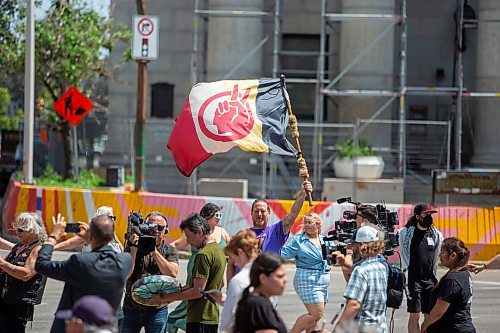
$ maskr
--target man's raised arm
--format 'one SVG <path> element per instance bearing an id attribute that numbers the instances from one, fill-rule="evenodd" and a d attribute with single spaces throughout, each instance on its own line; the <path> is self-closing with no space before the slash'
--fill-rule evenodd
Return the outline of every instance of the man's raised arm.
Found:
<path id="1" fill-rule="evenodd" d="M 294 222 L 298 216 L 301 210 L 306 197 L 307 193 L 308 192 L 312 193 L 313 187 L 312 189 L 312 184 L 308 181 L 304 181 L 301 186 L 300 191 L 288 215 L 284 217 L 282 221 L 283 229 L 285 235 L 289 233 L 292 226 Z"/>

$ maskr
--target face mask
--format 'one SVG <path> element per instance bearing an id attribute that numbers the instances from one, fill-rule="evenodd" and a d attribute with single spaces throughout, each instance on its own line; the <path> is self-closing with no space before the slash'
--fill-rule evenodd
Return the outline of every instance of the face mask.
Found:
<path id="1" fill-rule="evenodd" d="M 433 223 L 433 219 L 431 215 L 427 215 L 418 223 L 424 228 L 430 228 Z"/>

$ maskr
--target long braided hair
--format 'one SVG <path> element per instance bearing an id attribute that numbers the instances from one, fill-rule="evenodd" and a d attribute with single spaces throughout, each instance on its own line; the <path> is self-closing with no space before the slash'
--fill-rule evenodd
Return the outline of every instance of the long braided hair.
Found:
<path id="1" fill-rule="evenodd" d="M 457 256 L 457 258 L 451 267 L 449 267 L 449 271 L 440 279 L 438 283 L 435 287 L 437 289 L 442 282 L 450 273 L 454 272 L 458 272 L 462 271 L 467 270 L 467 264 L 469 260 L 470 256 L 470 251 L 465 245 L 463 241 L 458 238 L 454 237 L 449 237 L 451 238 L 446 238 L 443 242 L 442 246 L 441 251 L 444 251 L 450 255 L 454 252 Z"/>

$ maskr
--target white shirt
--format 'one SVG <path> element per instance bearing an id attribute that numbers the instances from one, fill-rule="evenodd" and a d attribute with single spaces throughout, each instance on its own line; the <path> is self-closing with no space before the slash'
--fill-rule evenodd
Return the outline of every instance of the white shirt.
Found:
<path id="1" fill-rule="evenodd" d="M 220 331 L 231 332 L 233 331 L 233 327 L 235 320 L 235 315 L 238 303 L 241 298 L 244 289 L 250 285 L 250 273 L 252 262 L 250 262 L 243 267 L 231 280 L 228 286 L 227 291 L 226 299 L 223 307 L 220 319 L 219 328 Z"/>
<path id="2" fill-rule="evenodd" d="M 115 242 L 111 242 L 107 244 L 113 248 L 114 252 L 119 253 L 121 253 L 122 252 L 118 243 Z M 91 248 L 90 244 L 84 244 L 82 247 L 81 252 L 91 252 L 92 250 L 92 246 Z"/>

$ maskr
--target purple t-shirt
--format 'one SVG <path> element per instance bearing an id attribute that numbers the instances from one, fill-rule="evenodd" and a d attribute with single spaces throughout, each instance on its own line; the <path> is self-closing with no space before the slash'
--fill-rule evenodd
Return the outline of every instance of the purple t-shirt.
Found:
<path id="1" fill-rule="evenodd" d="M 280 220 L 279 222 L 262 229 L 254 228 L 249 228 L 256 233 L 257 238 L 259 241 L 259 250 L 262 252 L 271 252 L 280 255 L 282 247 L 286 242 L 289 236 L 289 231 L 285 236 L 283 229 L 282 221 Z"/>

